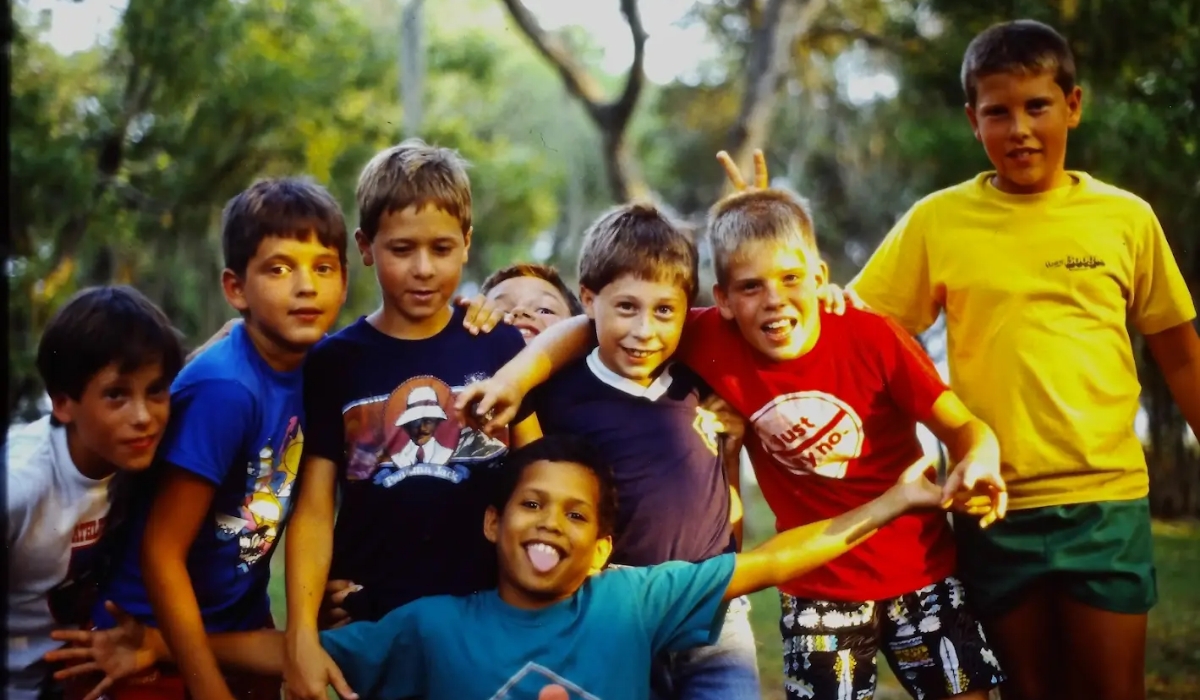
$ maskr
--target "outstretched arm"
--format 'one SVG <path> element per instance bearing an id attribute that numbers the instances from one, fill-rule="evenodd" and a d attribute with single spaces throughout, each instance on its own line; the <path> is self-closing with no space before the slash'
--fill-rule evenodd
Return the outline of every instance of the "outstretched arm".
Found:
<path id="1" fill-rule="evenodd" d="M 908 510 L 921 507 L 938 507 L 942 490 L 927 478 L 928 473 L 935 470 L 935 464 L 928 458 L 923 458 L 906 470 L 900 481 L 881 496 L 866 504 L 839 516 L 782 532 L 753 550 L 737 555 L 733 575 L 723 598 L 728 600 L 787 582 L 842 555 Z"/>

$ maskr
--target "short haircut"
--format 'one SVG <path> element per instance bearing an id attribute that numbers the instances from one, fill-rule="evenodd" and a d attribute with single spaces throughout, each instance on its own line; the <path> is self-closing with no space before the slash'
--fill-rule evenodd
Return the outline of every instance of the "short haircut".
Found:
<path id="1" fill-rule="evenodd" d="M 46 325 L 38 345 L 36 366 L 49 395 L 64 395 L 77 401 L 98 372 L 115 363 L 119 372 L 129 373 L 153 363 L 160 363 L 166 381 L 171 382 L 183 366 L 184 353 L 180 336 L 161 310 L 135 289 L 125 286 L 102 286 L 80 290 L 60 307 Z"/>
<path id="2" fill-rule="evenodd" d="M 346 265 L 347 233 L 343 212 L 337 202 L 324 187 L 303 178 L 279 178 L 259 180 L 229 201 L 223 211 L 222 242 L 225 267 L 240 277 L 245 275 L 249 262 L 256 254 L 263 240 L 269 237 L 279 237 L 304 241 L 313 236 L 323 246 L 337 251 L 344 270 Z"/>
<path id="3" fill-rule="evenodd" d="M 518 263 L 504 268 L 495 272 L 485 280 L 481 288 L 481 293 L 485 295 L 502 282 L 519 277 L 532 277 L 544 280 L 556 288 L 566 303 L 570 312 L 574 315 L 579 315 L 584 313 L 582 305 L 578 298 L 564 282 L 556 269 L 550 266 L 533 263 Z"/>
<path id="4" fill-rule="evenodd" d="M 493 502 L 494 507 L 502 513 L 515 491 L 526 468 L 535 463 L 544 461 L 577 464 L 590 472 L 597 478 L 599 495 L 598 510 L 599 537 L 609 537 L 614 532 L 617 509 L 617 489 L 612 470 L 599 456 L 599 451 L 587 440 L 571 435 L 557 434 L 541 438 L 511 453 L 505 462 L 503 482 Z"/>
<path id="5" fill-rule="evenodd" d="M 1055 81 L 1065 93 L 1070 93 L 1076 85 L 1076 66 L 1073 54 L 1065 38 L 1048 25 L 1032 20 L 1023 19 L 995 24 L 977 35 L 969 44 L 964 55 L 961 71 L 961 80 L 968 105 L 976 104 L 978 79 L 1004 73 L 1026 75 L 1053 73 Z"/>
<path id="6" fill-rule="evenodd" d="M 360 229 L 369 241 L 373 241 L 378 233 L 382 217 L 387 213 L 399 211 L 412 207 L 418 212 L 429 206 L 442 210 L 459 221 L 464 237 L 472 226 L 472 197 L 466 162 L 455 150 L 428 145 L 420 139 L 408 139 L 375 155 L 361 171 L 356 193 Z"/>
<path id="7" fill-rule="evenodd" d="M 690 304 L 698 293 L 698 253 L 694 241 L 653 205 L 633 203 L 614 208 L 597 219 L 586 232 L 580 253 L 578 272 L 581 286 L 596 293 L 622 276 L 630 275 L 643 280 L 672 284 L 684 291 Z"/>
<path id="8" fill-rule="evenodd" d="M 717 283 L 723 288 L 727 285 L 730 266 L 741 247 L 748 243 L 763 241 L 776 241 L 803 247 L 815 252 L 817 247 L 812 218 L 808 205 L 799 195 L 781 188 L 751 190 L 734 194 L 721 200 L 710 209 L 707 226 Z"/>

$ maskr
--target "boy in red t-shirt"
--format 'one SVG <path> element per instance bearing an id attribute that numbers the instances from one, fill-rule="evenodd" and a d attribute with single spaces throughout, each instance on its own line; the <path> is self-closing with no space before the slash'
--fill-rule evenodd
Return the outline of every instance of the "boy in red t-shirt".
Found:
<path id="1" fill-rule="evenodd" d="M 817 252 L 810 216 L 798 197 L 780 190 L 757 189 L 731 196 L 714 206 L 708 221 L 716 273 L 716 308 L 692 310 L 677 355 L 752 424 L 746 439 L 758 481 L 782 531 L 843 513 L 882 494 L 908 466 L 923 456 L 915 425 L 922 422 L 946 445 L 954 465 L 946 484 L 946 504 L 981 517 L 984 525 L 1003 515 L 1005 502 L 996 438 L 945 385 L 927 356 L 913 338 L 886 317 L 852 307 L 840 315 L 819 308 L 828 270 Z M 877 651 L 882 650 L 903 686 L 916 698 L 984 698 L 1003 676 L 956 579 L 954 542 L 944 513 L 911 513 L 882 528 L 869 543 L 781 587 L 785 685 L 789 699 L 871 696 L 875 688 Z M 586 323 L 573 318 L 545 331 L 491 380 L 461 396 L 463 406 L 478 399 L 477 410 L 498 424 L 527 391 L 589 343 Z"/>

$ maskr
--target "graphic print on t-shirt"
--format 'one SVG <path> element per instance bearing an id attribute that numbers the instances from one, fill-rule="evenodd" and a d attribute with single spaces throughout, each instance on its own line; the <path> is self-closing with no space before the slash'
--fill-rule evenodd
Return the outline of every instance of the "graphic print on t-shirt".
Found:
<path id="1" fill-rule="evenodd" d="M 246 464 L 246 490 L 242 502 L 230 512 L 218 513 L 216 517 L 219 540 L 226 541 L 237 539 L 239 543 L 239 571 L 247 572 L 254 563 L 270 552 L 277 538 L 281 522 L 288 511 L 288 506 L 303 449 L 303 434 L 298 417 L 291 417 L 277 451 L 269 442 L 260 449 L 257 459 Z"/>
<path id="2" fill-rule="evenodd" d="M 836 479 L 844 478 L 849 462 L 861 456 L 864 438 L 862 420 L 850 406 L 836 397 L 820 391 L 804 391 L 779 396 L 752 415 L 750 420 L 765 450 L 792 473 L 799 475 L 815 474 Z"/>
<path id="3" fill-rule="evenodd" d="M 468 464 L 494 460 L 507 449 L 507 435 L 498 440 L 460 424 L 454 409 L 454 395 L 461 387 L 452 388 L 436 377 L 422 376 L 407 380 L 387 396 L 374 397 L 356 402 L 345 410 L 344 421 L 348 449 L 347 476 L 348 481 L 370 480 L 388 489 L 409 476 L 432 476 L 458 484 L 469 476 Z"/>
<path id="4" fill-rule="evenodd" d="M 66 578 L 47 593 L 47 601 L 51 616 L 58 625 L 80 624 L 86 621 L 95 600 L 95 578 L 93 574 L 98 562 L 98 546 L 105 527 L 107 518 L 104 516 L 76 524 L 72 533 L 71 550 Z"/>
<path id="5" fill-rule="evenodd" d="M 508 700 L 512 698 L 537 697 L 541 690 L 549 684 L 555 684 L 567 691 L 571 700 L 599 700 L 599 698 L 583 689 L 542 665 L 530 661 L 488 700 Z"/>

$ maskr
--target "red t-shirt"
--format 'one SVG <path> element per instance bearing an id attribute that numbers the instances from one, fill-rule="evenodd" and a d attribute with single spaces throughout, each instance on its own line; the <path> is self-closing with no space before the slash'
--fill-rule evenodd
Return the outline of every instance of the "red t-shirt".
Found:
<path id="1" fill-rule="evenodd" d="M 751 422 L 745 439 L 763 495 L 777 517 L 776 530 L 783 531 L 845 513 L 883 494 L 924 451 L 916 434 L 916 423 L 929 417 L 935 402 L 947 388 L 918 342 L 891 320 L 866 310 L 848 309 L 842 317 L 822 312 L 820 336 L 812 351 L 792 361 L 773 362 L 749 346 L 733 323 L 723 320 L 716 308 L 692 309 L 677 357 L 696 371 L 723 398 Z M 797 597 L 857 602 L 890 598 L 918 589 L 953 574 L 956 564 L 954 542 L 944 512 L 922 511 L 903 515 L 843 556 L 778 588 Z"/>

